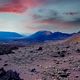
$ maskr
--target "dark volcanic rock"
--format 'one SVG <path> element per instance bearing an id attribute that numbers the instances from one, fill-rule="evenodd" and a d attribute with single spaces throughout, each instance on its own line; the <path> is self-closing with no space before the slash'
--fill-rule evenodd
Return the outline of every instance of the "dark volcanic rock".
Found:
<path id="1" fill-rule="evenodd" d="M 68 80 L 68 78 L 70 75 L 69 69 L 62 69 L 51 67 L 53 68 L 48 68 L 42 73 L 43 75 L 42 80 Z"/>
<path id="2" fill-rule="evenodd" d="M 44 48 L 40 47 L 37 49 L 39 51 L 43 49 Z"/>
<path id="3" fill-rule="evenodd" d="M 80 49 L 77 49 L 76 52 L 79 53 L 80 53 Z"/>
<path id="4" fill-rule="evenodd" d="M 58 51 L 54 53 L 50 56 L 57 57 L 65 57 L 67 52 L 68 51 Z"/>
<path id="5" fill-rule="evenodd" d="M 18 49 L 19 48 L 15 46 L 5 45 L 0 45 L 0 55 L 9 54 L 14 52 L 12 50 Z"/>
<path id="6" fill-rule="evenodd" d="M 34 68 L 30 70 L 32 71 L 30 72 L 36 72 L 36 69 Z"/>
<path id="7" fill-rule="evenodd" d="M 0 70 L 0 77 L 1 77 L 7 73 L 5 71 L 2 67 Z"/>
<path id="8" fill-rule="evenodd" d="M 2 65 L 4 66 L 8 66 L 7 62 L 6 64 Z"/>
<path id="9" fill-rule="evenodd" d="M 68 77 L 70 73 L 67 72 L 67 69 L 62 70 L 60 73 L 58 73 L 60 77 L 65 78 L 67 78 Z"/>
<path id="10" fill-rule="evenodd" d="M 2 60 L 1 57 L 0 60 Z"/>
<path id="11" fill-rule="evenodd" d="M 61 51 L 59 52 L 58 53 L 60 57 L 65 57 L 66 53 L 66 51 Z"/>
<path id="12" fill-rule="evenodd" d="M 22 80 L 24 79 L 20 79 L 19 74 L 17 72 L 13 72 L 12 70 L 5 71 L 2 67 L 0 70 L 0 80 Z"/>

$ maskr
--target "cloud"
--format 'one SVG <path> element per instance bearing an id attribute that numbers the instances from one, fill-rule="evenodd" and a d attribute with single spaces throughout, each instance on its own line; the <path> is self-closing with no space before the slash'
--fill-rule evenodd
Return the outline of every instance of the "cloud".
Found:
<path id="1" fill-rule="evenodd" d="M 71 32 L 69 31 L 73 32 L 76 31 L 80 29 L 80 10 L 79 8 L 80 4 L 80 0 L 0 0 L 0 20 L 2 21 L 3 19 L 3 23 L 1 22 L 1 26 L 0 30 L 4 30 L 13 31 L 24 33 L 30 32 L 31 33 L 35 31 L 42 30 L 47 30 L 58 31 Z M 8 25 L 7 23 L 8 20 Z"/>
<path id="2" fill-rule="evenodd" d="M 52 19 L 57 19 L 58 15 L 58 14 L 55 10 L 49 9 L 39 9 L 37 13 L 32 14 L 32 17 L 36 20 L 41 20 L 41 21 L 50 19 L 54 20 Z"/>
<path id="3" fill-rule="evenodd" d="M 23 12 L 27 10 L 28 8 L 32 8 L 39 5 L 40 3 L 39 4 L 37 0 L 36 1 L 34 0 L 0 0 L 0 12 Z"/>
<path id="4" fill-rule="evenodd" d="M 72 11 L 74 12 L 64 12 L 66 11 L 62 12 L 64 11 L 61 12 L 57 10 L 56 11 L 53 7 L 53 9 L 47 8 L 42 7 L 44 8 L 37 8 L 36 11 L 34 10 L 35 13 L 32 13 L 32 16 L 34 20 L 39 22 L 40 21 L 49 21 L 53 20 L 51 21 L 55 20 L 59 21 L 62 22 L 60 21 L 65 22 L 72 22 L 70 23 L 75 22 L 80 22 L 80 12 Z"/>
<path id="5" fill-rule="evenodd" d="M 4 1 L 0 0 L 1 4 L 0 2 L 0 12 L 21 12 L 23 10 L 23 6 L 20 1 L 21 0 L 6 0 Z"/>

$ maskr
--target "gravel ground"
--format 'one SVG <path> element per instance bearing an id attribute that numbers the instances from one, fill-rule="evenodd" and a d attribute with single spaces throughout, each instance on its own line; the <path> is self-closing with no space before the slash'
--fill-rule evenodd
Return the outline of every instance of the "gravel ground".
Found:
<path id="1" fill-rule="evenodd" d="M 15 50 L 14 49 L 11 53 L 13 54 L 8 54 L 0 55 L 0 68 L 4 67 L 3 68 L 7 71 L 10 70 L 18 72 L 20 77 L 22 78 L 20 79 L 27 80 L 80 80 L 80 41 L 75 41 L 70 43 L 70 41 L 68 42 L 64 41 L 60 41 L 56 42 L 50 41 L 51 42 L 40 43 L 38 44 L 28 45 L 25 47 L 20 47 Z"/>

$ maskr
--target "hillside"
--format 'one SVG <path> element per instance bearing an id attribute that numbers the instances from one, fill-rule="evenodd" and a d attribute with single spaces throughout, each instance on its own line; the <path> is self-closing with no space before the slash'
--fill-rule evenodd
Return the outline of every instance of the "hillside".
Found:
<path id="1" fill-rule="evenodd" d="M 73 36 L 66 40 L 66 43 L 69 43 L 80 42 L 80 33 L 77 33 L 73 35 Z"/>
<path id="2" fill-rule="evenodd" d="M 80 42 L 78 42 L 80 39 L 78 34 L 75 35 L 66 40 L 67 41 L 67 45 L 65 42 L 65 40 L 60 41 L 56 41 L 56 43 L 53 41 L 48 41 L 44 43 L 39 43 L 35 44 L 27 45 L 24 47 L 16 47 L 18 48 L 14 47 L 10 48 L 11 47 L 5 47 L 1 46 L 0 51 L 1 55 L 0 56 L 0 71 L 1 71 L 3 67 L 5 71 L 7 71 L 11 70 L 11 73 L 13 73 L 13 71 L 17 71 L 15 72 L 19 73 L 21 79 L 26 80 L 80 80 Z M 7 79 L 2 79 L 5 77 L 0 76 L 0 78 L 1 80 L 5 80 Z M 9 75 L 9 73 L 7 73 L 7 78 Z M 0 73 L 0 74 L 5 76 L 4 74 Z M 75 42 L 76 40 L 76 44 Z M 9 80 L 8 78 L 7 80 Z M 15 78 L 14 80 L 16 80 Z"/>
<path id="3" fill-rule="evenodd" d="M 35 42 L 42 42 L 50 40 L 56 41 L 59 40 L 63 40 L 68 38 L 72 36 L 73 34 L 64 33 L 60 32 L 53 32 L 55 33 L 48 31 L 39 31 L 33 34 L 28 37 L 26 37 L 20 40 L 26 41 Z"/>
<path id="4" fill-rule="evenodd" d="M 4 41 L 2 42 L 9 41 L 19 39 L 23 37 L 24 36 L 15 32 L 0 32 L 0 41 Z"/>

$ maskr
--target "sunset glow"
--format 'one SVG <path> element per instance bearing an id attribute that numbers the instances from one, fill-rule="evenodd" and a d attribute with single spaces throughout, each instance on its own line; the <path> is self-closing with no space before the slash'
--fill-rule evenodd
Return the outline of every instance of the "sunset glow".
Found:
<path id="1" fill-rule="evenodd" d="M 76 32 L 79 30 L 80 30 L 80 8 L 79 10 L 80 1 L 78 0 L 66 0 L 68 1 L 64 0 L 0 0 L 0 31 L 9 31 L 21 33 L 32 33 L 36 31 L 43 30 L 50 30 L 54 32 L 56 31 L 69 32 L 69 33 Z"/>

